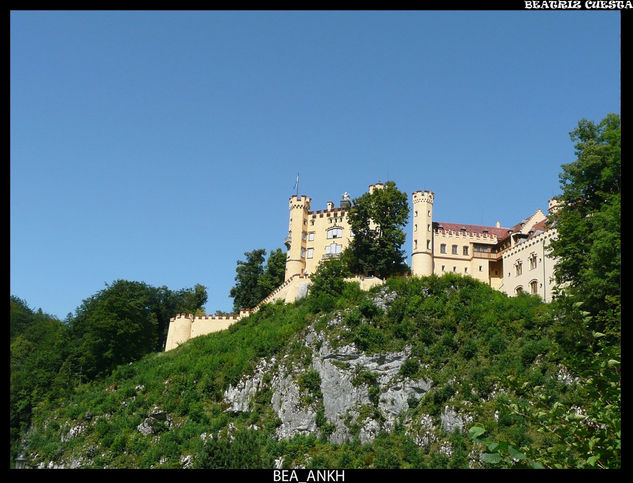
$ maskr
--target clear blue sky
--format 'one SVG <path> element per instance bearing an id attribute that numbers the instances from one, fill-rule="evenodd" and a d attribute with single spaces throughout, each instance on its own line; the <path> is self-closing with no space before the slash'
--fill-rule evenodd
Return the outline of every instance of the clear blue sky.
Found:
<path id="1" fill-rule="evenodd" d="M 364 194 L 369 184 L 390 179 L 409 195 L 418 189 L 435 191 L 434 219 L 447 222 L 510 226 L 539 208 L 546 212 L 547 200 L 559 192 L 560 165 L 575 160 L 569 133 L 583 117 L 597 122 L 609 112 L 620 112 L 620 13 L 607 11 L 301 12 L 115 12 L 13 11 L 10 17 L 10 291 L 30 305 L 63 319 L 86 299 L 119 278 L 177 290 L 203 283 L 208 291 L 207 312 L 231 311 L 236 262 L 249 250 L 282 248 L 288 225 L 288 200 L 300 172 L 300 192 L 312 197 L 315 210 L 347 191 L 354 197 Z M 410 254 L 410 233 L 405 246 Z"/>

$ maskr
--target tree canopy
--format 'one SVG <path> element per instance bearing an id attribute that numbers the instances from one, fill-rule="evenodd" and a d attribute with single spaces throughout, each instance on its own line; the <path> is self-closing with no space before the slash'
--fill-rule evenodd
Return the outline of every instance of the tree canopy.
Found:
<path id="1" fill-rule="evenodd" d="M 376 189 L 371 193 L 366 193 L 355 199 L 349 213 L 349 221 L 354 235 L 344 257 L 352 273 L 366 276 L 371 275 L 383 278 L 407 271 L 408 267 L 405 260 L 406 255 L 402 247 L 406 239 L 406 235 L 403 229 L 408 220 L 409 210 L 407 195 L 397 189 L 395 182 L 387 181 L 382 189 Z"/>
<path id="2" fill-rule="evenodd" d="M 594 321 L 609 319 L 613 322 L 620 319 L 614 312 L 619 312 L 621 267 L 620 219 L 621 215 L 621 157 L 620 153 L 621 137 L 620 117 L 616 114 L 609 114 L 597 124 L 583 118 L 569 135 L 575 143 L 575 154 L 577 158 L 574 162 L 562 165 L 562 172 L 559 177 L 562 194 L 556 198 L 559 202 L 559 211 L 549 217 L 558 231 L 558 239 L 552 242 L 552 253 L 557 259 L 555 274 L 558 285 L 565 286 L 566 293 L 583 303 L 583 308 L 596 317 Z M 609 327 L 595 327 L 605 331 Z"/>
<path id="3" fill-rule="evenodd" d="M 284 281 L 286 257 L 285 253 L 279 248 L 271 251 L 265 265 L 264 262 L 266 253 L 266 249 L 257 249 L 244 253 L 246 260 L 237 260 L 236 274 L 235 278 L 236 284 L 229 292 L 230 297 L 234 299 L 233 310 L 236 314 L 243 308 L 252 309 Z"/>

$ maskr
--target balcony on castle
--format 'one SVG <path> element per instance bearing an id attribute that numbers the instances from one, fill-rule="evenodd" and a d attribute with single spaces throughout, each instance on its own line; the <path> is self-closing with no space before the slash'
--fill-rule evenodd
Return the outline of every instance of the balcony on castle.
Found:
<path id="1" fill-rule="evenodd" d="M 473 252 L 473 256 L 474 258 L 485 259 L 496 261 L 500 260 L 501 258 L 501 253 L 491 252 L 475 252 L 477 251 Z"/>

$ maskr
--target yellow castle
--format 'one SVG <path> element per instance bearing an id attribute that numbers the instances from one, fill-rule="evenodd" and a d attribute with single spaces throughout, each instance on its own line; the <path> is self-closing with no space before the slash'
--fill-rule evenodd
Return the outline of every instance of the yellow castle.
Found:
<path id="1" fill-rule="evenodd" d="M 546 303 L 552 300 L 555 261 L 547 254 L 550 241 L 556 236 L 556 229 L 548 229 L 546 216 L 540 209 L 510 228 L 501 227 L 499 222 L 492 226 L 439 222 L 433 220 L 434 193 L 427 190 L 412 193 L 412 236 L 411 275 L 416 276 L 440 275 L 449 272 L 473 277 L 511 296 L 524 292 L 539 295 Z M 171 350 L 191 338 L 225 329 L 242 318 L 258 310 L 262 304 L 282 300 L 287 303 L 293 302 L 307 294 L 310 278 L 321 261 L 339 255 L 350 243 L 353 236 L 348 219 L 348 214 L 352 204 L 348 193 L 344 193 L 338 207 L 328 200 L 326 209 L 311 211 L 311 197 L 294 195 L 289 198 L 289 228 L 285 242 L 287 257 L 284 283 L 253 308 L 230 316 L 195 316 L 191 314 L 179 314 L 171 319 L 165 350 Z M 384 282 L 372 277 L 368 278 L 356 277 L 363 290 Z M 380 182 L 369 186 L 369 193 L 385 186 Z M 556 201 L 550 200 L 548 208 L 551 213 L 556 209 Z"/>

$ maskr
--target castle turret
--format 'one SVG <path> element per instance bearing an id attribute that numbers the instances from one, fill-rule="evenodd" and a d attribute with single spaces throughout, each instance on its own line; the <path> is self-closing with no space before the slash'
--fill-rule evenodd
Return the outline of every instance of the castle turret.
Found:
<path id="1" fill-rule="evenodd" d="M 434 197 L 434 193 L 427 190 L 423 191 L 417 191 L 413 193 L 413 242 L 411 264 L 411 271 L 413 275 L 422 276 L 427 276 L 433 274 L 433 245 L 432 216 Z"/>
<path id="2" fill-rule="evenodd" d="M 285 277 L 286 280 L 295 275 L 304 273 L 305 269 L 305 252 L 307 233 L 308 214 L 310 207 L 311 198 L 304 195 L 299 196 L 295 195 L 290 197 L 289 206 L 289 226 L 288 237 L 285 242 L 288 249 Z"/>
<path id="3" fill-rule="evenodd" d="M 555 198 L 553 198 L 548 201 L 548 214 L 551 215 L 556 214 L 559 210 L 561 206 L 560 201 Z"/>

